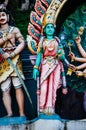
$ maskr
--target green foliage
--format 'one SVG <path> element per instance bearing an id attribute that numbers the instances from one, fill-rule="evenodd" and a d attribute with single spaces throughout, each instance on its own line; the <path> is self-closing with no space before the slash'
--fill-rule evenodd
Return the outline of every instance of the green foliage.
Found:
<path id="1" fill-rule="evenodd" d="M 29 9 L 25 11 L 21 11 L 20 7 L 18 6 L 20 5 L 19 1 L 15 0 L 13 3 L 13 0 L 9 0 L 9 2 L 7 8 L 11 13 L 13 17 L 14 21 L 14 25 L 18 27 L 21 31 L 22 35 L 23 33 L 24 38 L 26 38 L 27 32 L 27 28 L 30 21 L 29 18 L 30 20 L 30 15 L 31 9 L 27 8 Z"/>
<path id="2" fill-rule="evenodd" d="M 22 34 L 23 34 L 24 38 L 26 39 L 27 34 L 27 30 L 29 22 L 30 14 L 30 10 L 26 11 L 20 11 L 16 10 L 15 12 L 14 10 L 14 16 L 13 14 L 15 25 L 16 26 L 20 29 Z"/>

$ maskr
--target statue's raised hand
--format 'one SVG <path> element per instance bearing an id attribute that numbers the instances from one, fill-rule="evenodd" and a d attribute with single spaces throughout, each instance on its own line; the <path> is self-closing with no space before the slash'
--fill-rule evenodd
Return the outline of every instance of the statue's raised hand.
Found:
<path id="1" fill-rule="evenodd" d="M 72 63 L 75 59 L 75 56 L 73 52 L 69 52 L 69 55 L 68 55 L 71 60 Z"/>
<path id="2" fill-rule="evenodd" d="M 75 41 L 77 45 L 81 43 L 81 37 L 79 36 L 78 35 L 75 39 Z"/>

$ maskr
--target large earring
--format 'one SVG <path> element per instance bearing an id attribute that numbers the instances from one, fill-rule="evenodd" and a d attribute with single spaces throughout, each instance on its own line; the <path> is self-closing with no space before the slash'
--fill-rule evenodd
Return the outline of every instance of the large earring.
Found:
<path id="1" fill-rule="evenodd" d="M 56 28 L 56 25 L 54 25 L 54 28 Z"/>

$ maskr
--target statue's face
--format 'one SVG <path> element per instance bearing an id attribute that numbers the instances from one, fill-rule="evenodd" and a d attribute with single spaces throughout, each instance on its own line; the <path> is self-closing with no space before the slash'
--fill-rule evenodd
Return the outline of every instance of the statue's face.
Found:
<path id="1" fill-rule="evenodd" d="M 45 34 L 50 36 L 54 35 L 55 29 L 53 24 L 51 23 L 50 23 L 46 25 L 44 29 Z"/>
<path id="2" fill-rule="evenodd" d="M 0 25 L 3 25 L 7 23 L 8 19 L 8 17 L 6 13 L 4 12 L 0 12 Z"/>

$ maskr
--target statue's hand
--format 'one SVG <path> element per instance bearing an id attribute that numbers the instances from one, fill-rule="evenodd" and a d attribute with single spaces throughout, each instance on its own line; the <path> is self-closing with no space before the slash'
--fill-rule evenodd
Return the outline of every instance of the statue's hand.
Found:
<path id="1" fill-rule="evenodd" d="M 74 53 L 70 52 L 69 55 L 68 55 L 72 62 L 73 61 L 75 60 L 75 56 Z"/>
<path id="2" fill-rule="evenodd" d="M 33 72 L 33 77 L 35 81 L 37 78 L 38 75 L 39 77 L 39 73 L 38 69 L 35 69 L 34 67 Z"/>
<path id="3" fill-rule="evenodd" d="M 72 70 L 74 71 L 78 68 L 72 64 L 69 64 L 68 67 Z"/>
<path id="4" fill-rule="evenodd" d="M 65 96 L 68 92 L 68 89 L 67 88 L 63 88 L 62 91 L 62 92 Z"/>
<path id="5" fill-rule="evenodd" d="M 81 71 L 76 71 L 76 75 L 79 76 L 83 76 L 83 72 Z"/>
<path id="6" fill-rule="evenodd" d="M 75 39 L 75 41 L 77 45 L 80 44 L 81 40 L 80 36 L 77 36 Z"/>
<path id="7" fill-rule="evenodd" d="M 10 57 L 10 54 L 6 52 L 1 56 L 5 59 L 6 59 Z"/>

